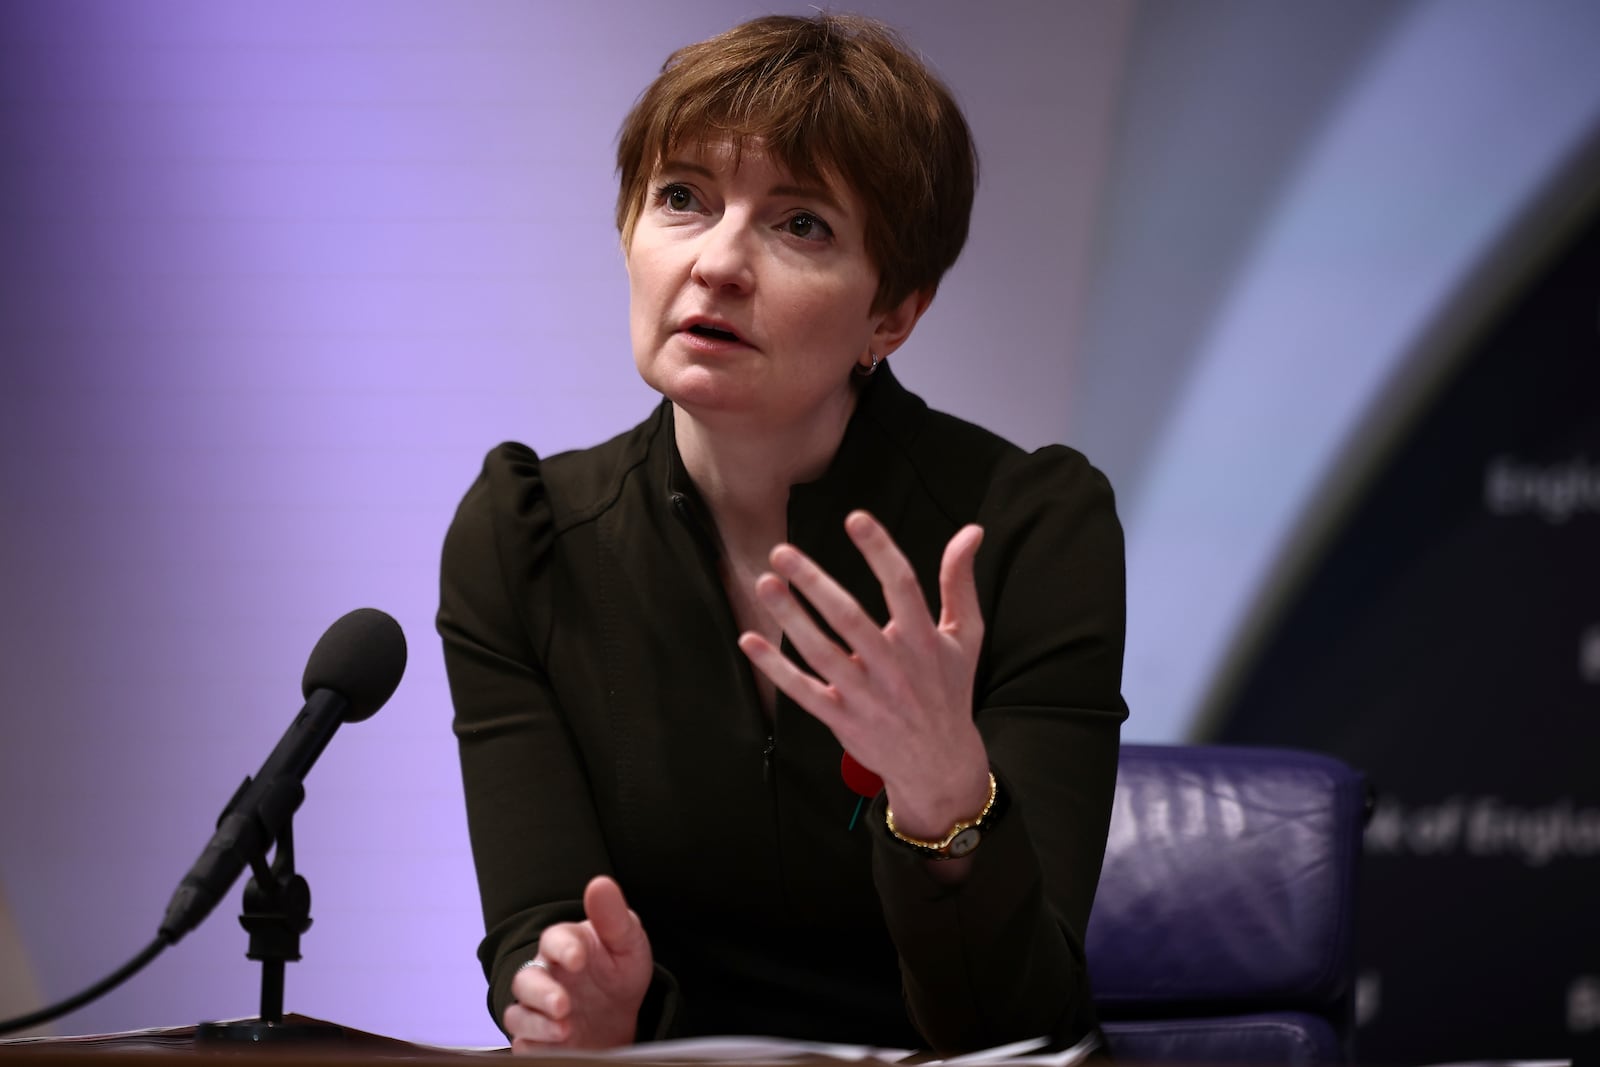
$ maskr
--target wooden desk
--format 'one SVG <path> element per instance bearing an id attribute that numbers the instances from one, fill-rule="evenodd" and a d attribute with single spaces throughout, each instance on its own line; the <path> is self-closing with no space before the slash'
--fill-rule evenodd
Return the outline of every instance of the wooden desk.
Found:
<path id="1" fill-rule="evenodd" d="M 401 1060 L 419 1065 L 440 1064 L 462 1067 L 463 1061 L 486 1058 L 509 1060 L 508 1050 L 457 1050 L 416 1044 L 344 1027 L 330 1027 L 330 1039 L 289 1039 L 258 1042 L 196 1039 L 198 1027 L 186 1026 L 121 1033 L 0 1040 L 0 1064 L 38 1063 L 52 1065 L 93 1064 L 103 1067 L 109 1062 L 129 1067 L 180 1062 L 186 1064 L 224 1062 L 235 1065 L 246 1062 L 264 1067 L 315 1067 L 356 1062 Z M 328 1026 L 319 1020 L 289 1014 L 284 1023 L 303 1026 Z M 574 1067 L 582 1061 L 575 1057 L 560 1057 Z M 550 1057 L 550 1067 L 556 1067 L 557 1057 Z"/>

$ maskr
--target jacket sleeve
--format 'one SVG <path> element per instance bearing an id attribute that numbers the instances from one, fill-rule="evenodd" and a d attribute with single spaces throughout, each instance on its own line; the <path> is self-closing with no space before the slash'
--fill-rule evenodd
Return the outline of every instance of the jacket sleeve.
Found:
<path id="1" fill-rule="evenodd" d="M 438 624 L 454 709 L 470 836 L 486 931 L 478 952 L 487 980 L 490 1016 L 501 1025 L 516 970 L 536 954 L 540 933 L 552 923 L 582 920 L 582 892 L 590 877 L 612 871 L 582 758 L 545 671 L 541 634 L 548 630 L 541 578 L 553 550 L 554 532 L 536 455 L 521 446 L 502 446 L 488 457 L 484 470 L 462 502 L 444 540 Z M 640 1017 L 640 1037 L 658 1036 L 670 1023 L 674 982 L 659 967 Z"/>
<path id="2" fill-rule="evenodd" d="M 978 670 L 974 712 L 1008 807 L 974 854 L 967 878 L 956 886 L 936 882 L 925 870 L 929 862 L 892 840 L 883 828 L 885 797 L 875 803 L 874 877 L 901 961 L 904 994 L 912 1021 L 933 1048 L 943 1051 L 981 1048 L 1044 1035 L 1064 1047 L 1096 1029 L 1083 946 L 1086 926 L 1101 867 L 1115 782 L 1120 725 L 1127 713 L 1120 694 L 1125 612 L 1123 541 L 1108 482 L 1075 452 L 1057 446 L 1001 465 L 976 519 L 987 531 L 977 568 L 986 627 L 985 649 Z"/>

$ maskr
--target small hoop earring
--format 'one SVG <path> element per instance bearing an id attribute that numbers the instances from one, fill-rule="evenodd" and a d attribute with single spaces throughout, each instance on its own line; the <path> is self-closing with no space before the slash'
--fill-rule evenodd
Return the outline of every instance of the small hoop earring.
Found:
<path id="1" fill-rule="evenodd" d="M 875 373 L 883 359 L 875 352 L 869 351 L 869 355 L 871 359 L 870 365 L 864 367 L 858 363 L 854 365 L 854 373 L 861 378 L 869 377 Z"/>

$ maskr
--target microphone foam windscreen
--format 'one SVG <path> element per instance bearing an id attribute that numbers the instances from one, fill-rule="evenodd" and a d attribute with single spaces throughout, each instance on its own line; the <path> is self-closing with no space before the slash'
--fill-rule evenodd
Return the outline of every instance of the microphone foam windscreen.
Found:
<path id="1" fill-rule="evenodd" d="M 406 642 L 399 624 L 385 612 L 372 608 L 359 608 L 339 618 L 328 628 L 311 653 L 303 677 L 302 690 L 307 699 L 316 689 L 329 689 L 344 696 L 350 706 L 342 719 L 346 722 L 361 721 L 375 713 L 395 691 L 404 672 L 407 658 Z"/>

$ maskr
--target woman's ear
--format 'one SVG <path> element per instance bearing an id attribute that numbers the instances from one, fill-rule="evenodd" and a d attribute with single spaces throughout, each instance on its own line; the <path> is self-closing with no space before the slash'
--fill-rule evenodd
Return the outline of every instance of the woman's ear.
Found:
<path id="1" fill-rule="evenodd" d="M 871 350 L 881 358 L 890 355 L 908 339 L 920 318 L 930 305 L 934 294 L 931 289 L 914 291 L 897 304 L 879 315 L 873 334 Z"/>

